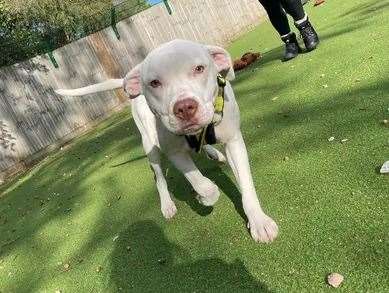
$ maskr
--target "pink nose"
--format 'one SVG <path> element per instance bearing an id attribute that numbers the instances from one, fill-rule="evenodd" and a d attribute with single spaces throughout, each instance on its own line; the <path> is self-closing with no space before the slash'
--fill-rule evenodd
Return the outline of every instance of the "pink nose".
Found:
<path id="1" fill-rule="evenodd" d="M 187 121 L 194 117 L 196 113 L 198 108 L 198 104 L 194 99 L 190 98 L 186 98 L 175 103 L 173 110 L 175 116 L 180 119 L 182 120 L 186 120 Z"/>

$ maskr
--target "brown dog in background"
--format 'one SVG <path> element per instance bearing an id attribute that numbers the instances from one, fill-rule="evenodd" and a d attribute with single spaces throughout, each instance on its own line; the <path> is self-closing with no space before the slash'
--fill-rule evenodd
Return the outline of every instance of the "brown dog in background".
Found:
<path id="1" fill-rule="evenodd" d="M 241 70 L 262 57 L 260 53 L 259 52 L 257 53 L 248 52 L 244 54 L 243 54 L 241 58 L 234 61 L 233 66 L 234 70 L 237 71 Z"/>

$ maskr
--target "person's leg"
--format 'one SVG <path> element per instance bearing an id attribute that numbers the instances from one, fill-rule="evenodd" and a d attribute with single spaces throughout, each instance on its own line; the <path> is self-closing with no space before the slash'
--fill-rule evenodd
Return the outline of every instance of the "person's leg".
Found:
<path id="1" fill-rule="evenodd" d="M 306 15 L 304 11 L 303 4 L 302 6 L 301 0 L 280 0 L 282 6 L 289 15 L 291 15 L 294 20 L 294 21 L 298 21 L 304 18 Z"/>
<path id="2" fill-rule="evenodd" d="M 297 41 L 296 36 L 291 30 L 288 21 L 287 16 L 283 8 L 282 8 L 280 0 L 259 0 L 259 1 L 265 9 L 274 28 L 276 29 L 280 36 L 282 41 L 285 43 L 285 51 L 284 60 L 286 61 L 291 59 L 297 56 L 301 49 L 300 48 Z"/>
<path id="3" fill-rule="evenodd" d="M 308 51 L 310 51 L 316 48 L 319 42 L 319 39 L 317 34 L 309 20 L 307 15 L 304 10 L 302 5 L 301 0 L 280 0 L 283 7 L 287 13 L 293 17 L 296 26 L 299 30 L 303 39 L 305 45 Z"/>
<path id="4" fill-rule="evenodd" d="M 291 31 L 288 21 L 287 16 L 285 12 L 281 6 L 281 4 L 279 0 L 259 0 L 259 1 L 265 9 L 272 24 L 275 29 L 276 29 L 280 36 L 288 35 Z"/>
<path id="5" fill-rule="evenodd" d="M 301 0 L 258 0 L 264 7 L 268 14 L 269 18 L 275 28 L 279 33 L 281 37 L 291 32 L 286 13 L 292 16 L 294 20 L 296 25 L 302 24 L 306 21 L 308 17 L 304 10 Z"/>

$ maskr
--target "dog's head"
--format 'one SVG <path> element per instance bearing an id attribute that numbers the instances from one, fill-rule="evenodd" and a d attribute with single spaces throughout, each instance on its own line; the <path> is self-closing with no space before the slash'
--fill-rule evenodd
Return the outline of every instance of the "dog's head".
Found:
<path id="1" fill-rule="evenodd" d="M 169 131 L 179 135 L 196 133 L 211 122 L 214 114 L 214 100 L 218 93 L 217 74 L 222 74 L 227 80 L 232 80 L 234 76 L 231 59 L 227 51 L 219 47 L 202 45 L 197 43 L 181 40 L 175 40 L 161 46 L 154 50 L 139 64 L 128 73 L 124 80 L 124 89 L 131 99 L 140 95 L 144 95 L 150 108 Z"/>

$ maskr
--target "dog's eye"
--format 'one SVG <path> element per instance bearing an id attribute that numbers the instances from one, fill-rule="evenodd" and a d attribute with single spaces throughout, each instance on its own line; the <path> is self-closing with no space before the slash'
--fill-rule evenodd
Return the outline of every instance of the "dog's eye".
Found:
<path id="1" fill-rule="evenodd" d="M 196 72 L 194 73 L 203 73 L 205 69 L 206 68 L 202 65 L 198 65 L 199 66 L 196 66 L 194 71 Z"/>
<path id="2" fill-rule="evenodd" d="M 150 82 L 150 86 L 154 88 L 160 87 L 162 85 L 160 81 L 158 80 L 153 80 Z"/>

